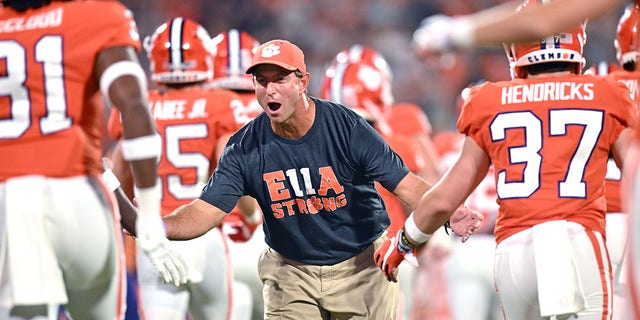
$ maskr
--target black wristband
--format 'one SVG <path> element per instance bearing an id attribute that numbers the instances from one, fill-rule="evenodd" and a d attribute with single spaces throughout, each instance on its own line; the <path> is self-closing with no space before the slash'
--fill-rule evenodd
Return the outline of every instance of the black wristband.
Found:
<path id="1" fill-rule="evenodd" d="M 452 229 L 450 224 L 450 220 L 447 220 L 444 224 L 444 229 L 447 235 L 449 235 L 449 229 L 453 230 Z"/>
<path id="2" fill-rule="evenodd" d="M 400 238 L 397 246 L 399 251 L 406 254 L 407 253 L 411 252 L 415 247 L 406 237 L 404 228 L 402 229 L 400 233 Z"/>

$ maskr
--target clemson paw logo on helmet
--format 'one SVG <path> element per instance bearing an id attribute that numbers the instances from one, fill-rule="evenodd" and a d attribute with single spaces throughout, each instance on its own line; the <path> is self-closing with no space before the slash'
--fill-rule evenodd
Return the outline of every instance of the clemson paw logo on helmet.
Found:
<path id="1" fill-rule="evenodd" d="M 280 54 L 280 46 L 274 44 L 270 44 L 268 45 L 262 49 L 261 54 L 262 57 L 267 58 L 275 56 L 279 54 Z"/>

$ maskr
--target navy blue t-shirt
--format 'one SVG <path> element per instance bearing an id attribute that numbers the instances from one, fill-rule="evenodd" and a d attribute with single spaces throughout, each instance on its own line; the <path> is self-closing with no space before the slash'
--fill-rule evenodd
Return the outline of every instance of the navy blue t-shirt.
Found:
<path id="1" fill-rule="evenodd" d="M 267 244 L 285 257 L 307 264 L 320 265 L 331 265 L 348 259 L 356 255 L 372 244 L 388 226 L 390 222 L 384 204 L 374 185 L 374 181 L 379 181 L 387 190 L 394 190 L 398 183 L 410 172 L 402 160 L 389 146 L 371 125 L 353 111 L 341 105 L 318 99 L 312 98 L 316 106 L 316 116 L 313 126 L 303 138 L 291 139 L 280 137 L 272 131 L 268 117 L 263 113 L 246 125 L 231 137 L 210 180 L 200 195 L 201 199 L 229 213 L 242 195 L 252 196 L 258 201 L 263 213 L 263 227 Z"/>

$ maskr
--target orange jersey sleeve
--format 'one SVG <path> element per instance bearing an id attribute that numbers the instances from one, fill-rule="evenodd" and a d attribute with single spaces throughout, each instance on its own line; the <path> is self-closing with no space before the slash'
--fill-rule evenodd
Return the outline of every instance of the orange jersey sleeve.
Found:
<path id="1" fill-rule="evenodd" d="M 577 222 L 604 234 L 605 214 L 604 181 L 609 153 L 622 130 L 635 123 L 636 115 L 627 87 L 606 77 L 580 76 L 572 76 L 531 80 L 517 80 L 506 82 L 488 83 L 472 88 L 469 97 L 462 109 L 457 125 L 459 131 L 471 137 L 489 156 L 495 169 L 495 177 L 499 208 L 495 231 L 498 242 L 510 235 L 545 221 L 564 219 Z"/>
<path id="2" fill-rule="evenodd" d="M 158 165 L 158 175 L 161 180 L 163 194 L 162 203 L 162 215 L 169 214 L 177 207 L 197 198 L 217 164 L 215 151 L 219 138 L 224 135 L 233 133 L 243 125 L 235 119 L 233 106 L 239 102 L 239 97 L 233 92 L 226 90 L 193 89 L 193 90 L 177 90 L 164 93 L 154 91 L 149 94 L 150 111 L 156 123 L 156 127 L 163 140 L 162 156 Z"/>
<path id="3" fill-rule="evenodd" d="M 101 158 L 102 154 L 103 112 L 98 83 L 94 74 L 94 64 L 101 49 L 117 46 L 130 46 L 140 49 L 139 36 L 131 12 L 117 1 L 74 1 L 70 2 L 55 2 L 43 8 L 18 13 L 10 9 L 0 10 L 0 109 L 0 182 L 14 176 L 34 174 L 56 177 L 63 177 L 102 172 Z"/>

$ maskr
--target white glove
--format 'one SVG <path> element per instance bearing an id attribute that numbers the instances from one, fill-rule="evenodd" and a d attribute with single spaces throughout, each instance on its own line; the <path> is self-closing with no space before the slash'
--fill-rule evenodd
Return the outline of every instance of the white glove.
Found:
<path id="1" fill-rule="evenodd" d="M 458 17 L 450 17 L 442 14 L 438 14 L 424 18 L 420 25 L 413 34 L 413 43 L 419 54 L 426 55 L 433 53 L 440 53 L 448 51 L 461 47 L 467 47 L 471 45 L 473 36 L 471 23 L 467 19 Z"/>
<path id="2" fill-rule="evenodd" d="M 154 193 L 158 192 L 156 188 L 147 188 L 143 189 L 136 189 L 137 201 L 140 210 L 136 222 L 137 243 L 158 271 L 162 279 L 166 283 L 171 283 L 176 286 L 186 284 L 188 280 L 187 268 L 183 259 L 179 254 L 171 249 L 169 245 L 169 240 L 167 239 L 163 222 L 160 216 L 159 199 Z"/>

